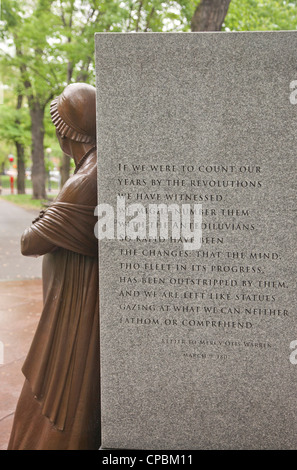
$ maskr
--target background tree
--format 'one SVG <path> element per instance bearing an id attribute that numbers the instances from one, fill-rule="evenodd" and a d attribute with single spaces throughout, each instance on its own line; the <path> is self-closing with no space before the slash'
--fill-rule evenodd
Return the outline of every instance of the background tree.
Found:
<path id="1" fill-rule="evenodd" d="M 8 154 L 13 154 L 16 158 L 17 171 L 18 175 L 17 180 L 17 188 L 18 194 L 25 194 L 25 163 L 29 153 L 25 150 L 30 146 L 30 120 L 28 110 L 22 106 L 24 100 L 22 92 L 16 88 L 13 90 L 7 87 L 6 87 L 3 94 L 3 104 L 1 104 L 0 123 L 0 133 L 1 149 L 3 149 L 0 158 L 1 163 L 7 163 L 8 159 Z M 13 83 L 15 76 L 7 77 L 2 71 L 1 75 L 2 79 L 7 83 L 9 79 Z M 3 165 L 1 165 L 1 173 L 3 170 Z M 5 141 L 8 145 L 4 145 Z"/>
<path id="2" fill-rule="evenodd" d="M 231 0 L 201 0 L 198 4 L 193 16 L 191 20 L 191 29 L 193 32 L 204 31 L 221 31 L 223 23 L 228 11 L 229 5 Z"/>
<path id="3" fill-rule="evenodd" d="M 13 52 L 5 52 L 4 64 L 19 78 L 16 87 L 18 98 L 18 106 L 21 107 L 24 95 L 27 99 L 31 122 L 32 146 L 31 156 L 32 160 L 32 172 L 33 198 L 40 199 L 46 197 L 45 184 L 46 175 L 44 163 L 44 113 L 46 105 L 52 98 L 57 87 L 55 78 L 61 68 L 56 52 L 48 41 L 55 19 L 51 12 L 51 1 L 45 0 L 39 0 L 35 2 L 20 2 L 16 0 L 4 0 L 2 6 L 2 13 L 5 20 L 5 35 L 13 46 Z"/>
<path id="4" fill-rule="evenodd" d="M 30 120 L 28 114 L 24 108 L 18 109 L 18 100 L 14 95 L 9 101 L 6 95 L 4 103 L 1 105 L 0 124 L 0 173 L 1 173 L 10 166 L 8 156 L 12 154 L 14 157 L 14 163 L 17 167 L 18 176 L 17 179 L 17 190 L 18 194 L 25 194 L 25 175 L 26 161 L 29 157 L 28 151 L 26 151 L 30 145 Z M 11 104 L 12 100 L 15 101 L 13 105 Z"/>
<path id="5" fill-rule="evenodd" d="M 5 61 L 1 63 L 1 79 L 6 83 L 10 83 L 15 88 L 15 93 L 13 94 L 6 88 L 3 99 L 5 95 L 5 103 L 2 107 L 2 112 L 0 118 L 0 133 L 1 139 L 14 143 L 16 152 L 18 177 L 17 180 L 17 189 L 19 194 L 25 194 L 25 144 L 28 144 L 27 135 L 24 138 L 24 132 L 23 119 L 26 113 L 22 112 L 23 96 L 22 88 L 19 86 L 18 71 L 15 69 L 13 74 L 9 73 L 5 73 L 5 68 L 3 69 Z M 8 19 L 9 23 L 13 28 L 17 25 L 12 11 Z"/>

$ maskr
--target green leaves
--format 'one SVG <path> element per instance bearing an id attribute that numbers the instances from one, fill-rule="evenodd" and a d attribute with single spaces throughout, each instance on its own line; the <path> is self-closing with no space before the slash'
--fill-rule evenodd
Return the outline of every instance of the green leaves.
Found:
<path id="1" fill-rule="evenodd" d="M 263 0 L 232 0 L 230 4 L 223 29 L 227 31 L 249 31 L 282 30 L 295 30 L 297 27 L 297 1 Z"/>
<path id="2" fill-rule="evenodd" d="M 136 0 L 134 1 L 130 1 L 122 2 L 122 31 L 127 32 L 165 32 L 189 30 L 189 22 L 198 0 L 169 1 L 165 2 L 161 0 Z"/>
<path id="3" fill-rule="evenodd" d="M 30 143 L 30 123 L 28 114 L 26 109 L 17 110 L 8 105 L 1 105 L 0 126 L 0 138 L 12 142 L 17 142 L 21 143 L 25 145 Z M 16 125 L 17 121 L 19 123 Z"/>

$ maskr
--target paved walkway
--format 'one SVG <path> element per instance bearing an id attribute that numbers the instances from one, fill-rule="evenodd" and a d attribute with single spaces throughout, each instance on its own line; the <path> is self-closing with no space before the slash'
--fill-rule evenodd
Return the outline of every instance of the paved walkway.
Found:
<path id="1" fill-rule="evenodd" d="M 23 231 L 36 216 L 37 212 L 26 211 L 0 198 L 0 450 L 5 450 L 9 439 L 15 408 L 24 380 L 21 370 L 22 365 L 26 356 L 39 320 L 42 308 L 41 262 L 43 258 L 28 258 L 21 255 L 20 250 L 20 239 Z"/>
<path id="2" fill-rule="evenodd" d="M 33 280 L 9 281 L 0 282 L 0 297 L 1 301 L 0 310 L 0 339 L 5 348 L 0 367 L 0 450 L 6 450 L 12 425 L 15 408 L 24 380 L 21 370 L 22 365 L 29 349 L 31 342 L 39 320 L 42 307 L 42 294 L 41 279 Z"/>
<path id="3" fill-rule="evenodd" d="M 20 242 L 21 236 L 25 228 L 29 226 L 38 213 L 38 211 L 27 211 L 19 207 L 0 198 L 0 281 L 9 280 L 41 278 L 41 268 L 42 258 L 37 258 L 25 257 L 20 254 Z"/>

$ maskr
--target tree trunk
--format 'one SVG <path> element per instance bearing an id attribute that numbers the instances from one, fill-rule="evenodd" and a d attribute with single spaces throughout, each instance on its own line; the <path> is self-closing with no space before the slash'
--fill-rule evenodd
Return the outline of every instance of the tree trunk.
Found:
<path id="1" fill-rule="evenodd" d="M 32 142 L 32 174 L 31 172 L 33 191 L 33 199 L 46 199 L 46 192 L 45 188 L 46 184 L 46 174 L 44 158 L 44 107 L 40 105 L 39 101 L 33 100 L 29 103 L 30 109 L 31 122 Z"/>
<path id="2" fill-rule="evenodd" d="M 61 183 L 61 187 L 63 187 L 63 186 L 68 179 L 70 174 L 70 157 L 63 153 L 62 157 L 61 168 L 60 166 Z"/>
<path id="3" fill-rule="evenodd" d="M 192 32 L 203 31 L 220 31 L 222 27 L 223 22 L 228 11 L 229 5 L 231 0 L 201 0 L 195 11 L 195 12 L 191 21 L 191 28 Z"/>
<path id="4" fill-rule="evenodd" d="M 17 174 L 18 172 L 17 181 L 17 193 L 20 194 L 25 194 L 25 165 L 24 146 L 20 143 L 16 142 L 17 162 Z"/>
<path id="5" fill-rule="evenodd" d="M 17 190 L 18 194 L 25 194 L 25 156 L 24 145 L 20 142 L 15 142 L 16 147 L 17 161 L 17 174 L 18 172 L 17 181 Z M 17 104 L 16 109 L 19 110 L 21 109 L 23 100 L 23 96 L 22 94 L 18 94 L 17 99 Z M 17 127 L 20 125 L 20 121 L 18 117 L 15 122 L 15 123 Z"/>

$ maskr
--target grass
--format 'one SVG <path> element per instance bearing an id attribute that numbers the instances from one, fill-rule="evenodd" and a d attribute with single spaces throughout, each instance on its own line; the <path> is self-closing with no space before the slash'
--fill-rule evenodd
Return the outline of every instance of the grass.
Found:
<path id="1" fill-rule="evenodd" d="M 10 179 L 9 175 L 0 175 L 0 187 L 7 189 L 11 188 L 10 187 Z M 28 179 L 26 179 L 25 182 L 26 189 L 31 188 L 32 188 L 32 181 Z M 58 183 L 55 181 L 51 181 L 51 188 L 53 189 L 57 189 L 58 187 Z M 17 178 L 16 177 L 14 183 L 15 189 L 17 186 Z M 46 179 L 47 183 L 48 185 L 48 181 Z"/>
<path id="2" fill-rule="evenodd" d="M 8 175 L 0 175 L 0 186 L 4 189 L 9 189 L 10 187 L 10 176 Z M 25 181 L 26 188 L 32 188 L 32 181 L 27 179 Z M 17 178 L 15 178 L 14 182 L 15 188 L 17 185 Z"/>
<path id="3" fill-rule="evenodd" d="M 32 195 L 26 194 L 22 195 L 15 194 L 11 195 L 0 196 L 0 199 L 3 199 L 9 202 L 16 204 L 21 207 L 27 210 L 33 210 L 38 211 L 44 208 L 47 203 L 48 205 L 49 200 L 40 200 L 32 199 Z"/>

